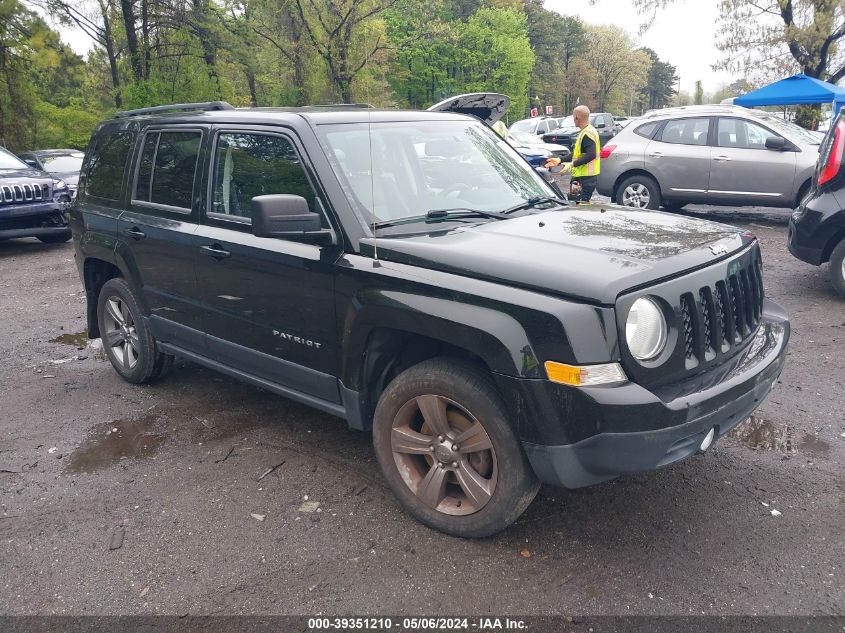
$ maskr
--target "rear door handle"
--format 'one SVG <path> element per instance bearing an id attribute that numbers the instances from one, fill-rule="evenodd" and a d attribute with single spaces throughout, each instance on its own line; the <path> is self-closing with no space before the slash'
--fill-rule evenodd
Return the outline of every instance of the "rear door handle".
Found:
<path id="1" fill-rule="evenodd" d="M 720 156 L 715 156 L 714 155 L 713 160 L 721 162 L 728 162 L 731 160 L 730 157 L 723 155 L 718 155 Z"/>
<path id="2" fill-rule="evenodd" d="M 224 250 L 218 243 L 213 245 L 204 245 L 200 247 L 200 252 L 205 255 L 212 257 L 219 260 L 222 259 L 227 258 L 231 256 L 231 252 Z"/>
<path id="3" fill-rule="evenodd" d="M 658 157 L 663 157 L 664 154 L 662 152 L 656 151 L 654 152 L 649 154 L 650 157 L 655 157 L 660 158 Z"/>
<path id="4" fill-rule="evenodd" d="M 139 241 L 145 238 L 146 234 L 136 227 L 132 227 L 123 230 L 123 234 L 134 239 L 134 240 Z"/>

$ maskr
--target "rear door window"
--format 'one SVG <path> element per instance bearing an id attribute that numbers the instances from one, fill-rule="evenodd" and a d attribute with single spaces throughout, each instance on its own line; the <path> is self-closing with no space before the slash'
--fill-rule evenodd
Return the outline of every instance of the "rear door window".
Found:
<path id="1" fill-rule="evenodd" d="M 90 155 L 85 178 L 84 188 L 86 195 L 112 201 L 121 200 L 122 189 L 125 168 L 133 136 L 128 132 L 117 132 L 119 133 L 104 134 L 97 139 L 89 151 Z"/>
<path id="2" fill-rule="evenodd" d="M 658 139 L 662 142 L 669 143 L 691 145 L 706 145 L 708 137 L 710 118 L 690 118 L 688 119 L 683 119 L 667 121 Z"/>
<path id="3" fill-rule="evenodd" d="M 190 130 L 188 131 L 151 131 L 146 134 L 139 162 L 133 202 L 176 211 L 189 212 L 192 206 L 194 182 L 202 135 L 200 131 Z"/>

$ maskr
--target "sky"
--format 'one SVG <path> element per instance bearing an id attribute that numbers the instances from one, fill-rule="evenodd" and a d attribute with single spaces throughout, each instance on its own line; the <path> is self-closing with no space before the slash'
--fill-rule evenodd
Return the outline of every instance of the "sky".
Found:
<path id="1" fill-rule="evenodd" d="M 693 94 L 696 79 L 702 81 L 705 92 L 714 92 L 725 83 L 730 83 L 735 77 L 728 73 L 712 71 L 711 65 L 720 59 L 720 54 L 715 45 L 716 24 L 718 15 L 718 4 L 716 0 L 677 0 L 666 9 L 660 12 L 651 28 L 641 36 L 637 34 L 639 26 L 643 21 L 643 17 L 638 15 L 629 0 L 598 0 L 591 6 L 587 0 L 546 0 L 545 8 L 566 15 L 576 15 L 586 22 L 594 24 L 613 24 L 626 29 L 639 44 L 652 48 L 662 60 L 676 66 L 682 90 Z M 56 25 L 63 38 L 77 53 L 85 55 L 92 46 L 91 40 L 80 31 Z"/>
<path id="2" fill-rule="evenodd" d="M 619 26 L 628 31 L 638 44 L 649 47 L 656 52 L 661 60 L 677 67 L 676 73 L 680 78 L 681 90 L 693 94 L 696 80 L 701 80 L 705 92 L 714 92 L 737 77 L 728 73 L 712 71 L 711 65 L 720 60 L 721 54 L 715 47 L 718 12 L 718 2 L 714 0 L 677 0 L 667 8 L 659 12 L 651 28 L 641 36 L 637 35 L 640 25 L 644 20 L 631 5 L 630 0 L 597 0 L 592 6 L 585 0 L 545 0 L 545 8 L 566 15 L 578 16 L 587 23 Z"/>

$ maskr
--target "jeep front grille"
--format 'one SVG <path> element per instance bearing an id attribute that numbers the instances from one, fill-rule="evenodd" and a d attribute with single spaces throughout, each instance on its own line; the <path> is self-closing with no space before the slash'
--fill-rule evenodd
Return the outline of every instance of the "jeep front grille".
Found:
<path id="1" fill-rule="evenodd" d="M 51 190 L 49 185 L 36 183 L 23 183 L 25 184 L 0 185 L 0 204 L 7 204 L 39 202 L 49 201 L 51 198 Z"/>
<path id="2" fill-rule="evenodd" d="M 742 345 L 755 331 L 760 321 L 764 296 L 759 258 L 752 258 L 749 264 L 728 276 L 726 280 L 716 282 L 714 286 L 701 287 L 697 293 L 685 293 L 680 299 L 684 346 L 686 359 L 694 365 L 712 359 L 717 352 L 726 353 L 733 347 Z"/>

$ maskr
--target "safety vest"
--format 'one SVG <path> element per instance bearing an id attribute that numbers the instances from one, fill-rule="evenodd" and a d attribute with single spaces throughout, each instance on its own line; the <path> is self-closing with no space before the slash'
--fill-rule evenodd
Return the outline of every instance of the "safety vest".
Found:
<path id="1" fill-rule="evenodd" d="M 573 151 L 573 161 L 579 158 L 582 153 L 581 146 L 582 140 L 585 136 L 589 136 L 595 143 L 596 158 L 588 163 L 573 167 L 571 174 L 573 178 L 595 176 L 600 173 L 600 138 L 598 132 L 592 125 L 589 124 L 579 132 Z"/>

